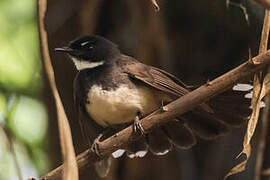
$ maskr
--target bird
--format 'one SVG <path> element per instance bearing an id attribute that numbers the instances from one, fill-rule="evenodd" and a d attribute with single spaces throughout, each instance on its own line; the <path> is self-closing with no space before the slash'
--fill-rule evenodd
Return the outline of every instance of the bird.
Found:
<path id="1" fill-rule="evenodd" d="M 119 156 L 125 153 L 130 157 L 143 157 L 149 151 L 156 155 L 163 155 L 175 148 L 188 149 L 195 145 L 200 139 L 209 140 L 219 137 L 227 133 L 231 127 L 237 127 L 246 122 L 251 112 L 250 105 L 250 99 L 245 97 L 252 89 L 252 85 L 238 84 L 221 94 L 178 117 L 156 128 L 147 134 L 145 134 L 139 120 L 165 105 L 188 93 L 195 88 L 187 85 L 175 76 L 161 69 L 145 64 L 130 56 L 123 54 L 115 43 L 101 36 L 95 35 L 84 35 L 73 40 L 66 46 L 55 48 L 55 51 L 66 53 L 73 62 L 78 72 L 77 73 L 73 83 L 74 104 L 79 115 L 79 122 L 83 133 L 91 147 L 95 147 L 98 141 L 113 134 L 116 131 L 133 123 L 134 130 L 143 134 L 142 138 L 134 141 L 129 144 L 122 150 L 115 152 L 114 156 Z M 110 164 L 110 158 L 106 158 L 96 163 L 97 174 L 103 177 L 107 175 Z"/>

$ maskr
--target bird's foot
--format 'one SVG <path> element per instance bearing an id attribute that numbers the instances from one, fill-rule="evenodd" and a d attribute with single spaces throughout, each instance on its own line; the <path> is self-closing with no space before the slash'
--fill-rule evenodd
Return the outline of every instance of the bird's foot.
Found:
<path id="1" fill-rule="evenodd" d="M 142 135 L 145 135 L 146 133 L 141 124 L 139 118 L 139 116 L 136 116 L 135 121 L 134 119 L 133 129 L 135 133 L 138 132 Z"/>
<path id="2" fill-rule="evenodd" d="M 95 138 L 95 139 L 91 146 L 91 151 L 95 153 L 96 155 L 100 157 L 100 154 L 99 145 L 101 141 L 99 140 L 102 138 L 103 134 L 99 134 L 97 138 Z"/>
<path id="3" fill-rule="evenodd" d="M 161 108 L 160 108 L 162 112 L 167 112 L 168 110 L 169 109 L 165 106 L 164 105 L 164 101 L 162 99 L 161 104 Z"/>

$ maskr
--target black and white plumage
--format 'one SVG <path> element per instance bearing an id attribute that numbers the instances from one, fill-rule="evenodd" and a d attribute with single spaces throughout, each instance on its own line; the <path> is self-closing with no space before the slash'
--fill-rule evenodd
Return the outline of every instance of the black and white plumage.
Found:
<path id="1" fill-rule="evenodd" d="M 163 70 L 150 66 L 144 64 L 129 56 L 123 55 L 115 44 L 108 40 L 99 36 L 83 36 L 73 41 L 66 47 L 56 48 L 56 50 L 68 53 L 75 65 L 78 71 L 77 75 L 74 81 L 74 95 L 75 103 L 78 108 L 79 113 L 83 116 L 80 121 L 83 132 L 91 145 L 97 135 L 105 129 L 113 129 L 133 123 L 137 117 L 144 117 L 162 106 L 188 93 L 190 90 L 184 83 L 174 76 Z M 155 129 L 144 137 L 132 143 L 125 147 L 127 155 L 131 157 L 144 156 L 148 150 L 157 155 L 164 155 L 174 147 L 188 149 L 197 143 L 197 137 L 204 139 L 214 139 L 228 132 L 230 126 L 238 126 L 246 121 L 246 117 L 250 114 L 250 100 L 244 97 L 248 92 L 235 89 L 238 91 L 230 90 L 190 111 L 166 124 Z M 99 163 L 104 167 L 98 167 L 101 169 L 100 173 L 104 175 L 107 173 L 104 163 Z M 119 156 L 123 154 L 124 150 L 119 150 L 112 155 Z"/>

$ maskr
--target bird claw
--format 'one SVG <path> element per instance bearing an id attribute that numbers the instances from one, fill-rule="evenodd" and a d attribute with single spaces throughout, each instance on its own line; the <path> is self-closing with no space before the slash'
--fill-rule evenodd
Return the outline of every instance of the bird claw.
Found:
<path id="1" fill-rule="evenodd" d="M 99 145 L 101 141 L 100 140 L 103 135 L 104 134 L 100 134 L 94 141 L 91 146 L 91 151 L 95 153 L 96 155 L 100 157 L 101 156 L 100 152 Z"/>
<path id="2" fill-rule="evenodd" d="M 168 111 L 168 107 L 164 106 L 164 103 L 162 99 L 161 106 L 161 111 L 166 112 Z"/>
<path id="3" fill-rule="evenodd" d="M 141 135 L 145 135 L 146 133 L 141 124 L 139 120 L 139 117 L 137 116 L 134 121 L 133 128 L 134 132 L 140 132 Z"/>

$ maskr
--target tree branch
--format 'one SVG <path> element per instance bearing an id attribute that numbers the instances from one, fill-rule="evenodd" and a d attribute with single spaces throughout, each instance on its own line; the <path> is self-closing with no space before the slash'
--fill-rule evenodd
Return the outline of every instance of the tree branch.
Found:
<path id="1" fill-rule="evenodd" d="M 140 121 L 143 128 L 146 132 L 150 132 L 154 128 L 171 120 L 192 109 L 200 104 L 221 93 L 231 87 L 242 79 L 248 77 L 252 75 L 257 71 L 263 69 L 266 65 L 270 64 L 270 50 L 265 53 L 257 56 L 251 59 L 225 74 L 191 92 L 183 96 L 151 114 Z M 77 156 L 77 160 L 79 168 L 80 173 L 83 173 L 86 168 L 92 163 L 97 161 L 101 158 L 108 156 L 113 152 L 121 148 L 130 141 L 131 141 L 140 137 L 138 134 L 133 133 L 133 128 L 131 124 L 130 126 L 117 133 L 101 142 L 99 145 L 100 151 L 100 157 L 99 157 L 89 149 Z M 40 178 L 42 180 L 53 180 L 57 179 L 61 177 L 62 171 L 62 166 L 60 166 L 46 175 Z"/>

